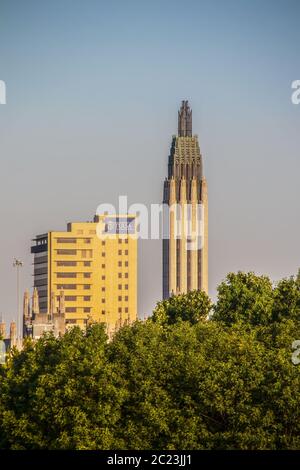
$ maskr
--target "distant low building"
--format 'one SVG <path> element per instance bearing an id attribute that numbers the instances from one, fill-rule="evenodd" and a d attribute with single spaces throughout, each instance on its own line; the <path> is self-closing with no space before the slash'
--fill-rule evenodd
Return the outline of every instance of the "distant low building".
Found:
<path id="1" fill-rule="evenodd" d="M 10 328 L 8 337 L 6 331 L 6 326 L 5 322 L 1 321 L 0 324 L 0 363 L 6 362 L 5 361 L 5 356 L 10 349 L 14 347 L 18 347 L 20 346 L 20 342 L 18 342 L 17 333 L 17 329 L 16 324 L 13 320 L 10 324 Z"/>
<path id="2" fill-rule="evenodd" d="M 9 335 L 6 334 L 6 324 L 1 321 L 0 324 L 0 364 L 5 362 L 5 358 L 10 349 L 15 347 L 20 351 L 23 347 L 24 338 L 32 338 L 33 340 L 37 340 L 46 332 L 53 333 L 55 337 L 62 336 L 65 332 L 66 328 L 64 302 L 64 295 L 63 291 L 60 292 L 58 309 L 54 306 L 54 301 L 51 302 L 51 307 L 48 314 L 40 313 L 39 308 L 38 290 L 35 287 L 32 298 L 32 303 L 30 300 L 30 295 L 28 291 L 25 291 L 23 305 L 23 338 L 18 337 L 17 332 L 17 326 L 15 321 L 10 323 Z"/>
<path id="3" fill-rule="evenodd" d="M 45 332 L 52 332 L 55 337 L 62 336 L 65 332 L 66 327 L 65 318 L 65 298 L 63 290 L 59 294 L 57 307 L 56 305 L 54 293 L 51 294 L 50 308 L 48 313 L 40 313 L 38 292 L 35 287 L 32 298 L 32 303 L 30 306 L 30 295 L 28 291 L 25 291 L 23 305 L 23 338 L 30 337 L 36 340 L 40 338 Z"/>

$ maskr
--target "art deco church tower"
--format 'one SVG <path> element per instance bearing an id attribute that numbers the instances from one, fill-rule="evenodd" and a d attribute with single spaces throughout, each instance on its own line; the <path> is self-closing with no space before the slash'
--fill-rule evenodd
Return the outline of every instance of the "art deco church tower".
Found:
<path id="1" fill-rule="evenodd" d="M 164 183 L 164 203 L 168 205 L 170 210 L 168 216 L 168 237 L 163 239 L 163 299 L 167 298 L 174 294 L 185 293 L 192 290 L 201 290 L 208 292 L 208 202 L 206 181 L 203 175 L 202 160 L 197 135 L 192 136 L 192 111 L 189 107 L 188 101 L 183 101 L 178 114 L 178 135 L 173 137 L 168 163 L 168 176 Z M 177 206 L 176 210 L 170 209 Z"/>

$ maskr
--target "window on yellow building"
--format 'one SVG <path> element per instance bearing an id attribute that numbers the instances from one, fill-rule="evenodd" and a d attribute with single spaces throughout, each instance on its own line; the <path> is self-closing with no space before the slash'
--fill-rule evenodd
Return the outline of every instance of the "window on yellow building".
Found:
<path id="1" fill-rule="evenodd" d="M 75 284 L 58 284 L 57 287 L 57 289 L 67 290 L 71 290 L 74 289 L 74 291 L 77 287 L 77 285 Z"/>
<path id="2" fill-rule="evenodd" d="M 77 266 L 77 262 L 75 261 L 57 261 L 57 266 L 67 266 L 65 267 L 69 266 L 70 267 Z"/>
<path id="3" fill-rule="evenodd" d="M 72 272 L 68 273 L 60 272 L 62 273 L 57 273 L 57 278 L 75 278 L 77 277 L 77 273 Z"/>
<path id="4" fill-rule="evenodd" d="M 57 243 L 77 243 L 77 239 L 75 238 L 57 238 Z"/>
<path id="5" fill-rule="evenodd" d="M 66 256 L 76 255 L 77 251 L 78 250 L 66 249 L 58 249 L 57 251 L 57 255 L 68 255 Z"/>

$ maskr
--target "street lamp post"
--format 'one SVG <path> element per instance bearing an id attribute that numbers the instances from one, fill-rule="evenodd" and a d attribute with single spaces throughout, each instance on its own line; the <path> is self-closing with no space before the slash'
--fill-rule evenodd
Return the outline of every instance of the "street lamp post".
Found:
<path id="1" fill-rule="evenodd" d="M 23 265 L 22 261 L 16 258 L 14 258 L 13 265 L 13 267 L 15 267 L 17 271 L 17 341 L 20 337 L 20 342 L 22 339 L 22 322 L 20 316 L 20 286 L 19 273 L 20 269 Z"/>

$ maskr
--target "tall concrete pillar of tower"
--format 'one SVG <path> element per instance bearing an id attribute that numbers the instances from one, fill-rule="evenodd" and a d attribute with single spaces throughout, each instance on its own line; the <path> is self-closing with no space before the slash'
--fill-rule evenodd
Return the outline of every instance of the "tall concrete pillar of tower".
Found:
<path id="1" fill-rule="evenodd" d="M 198 244 L 198 230 L 199 226 L 198 221 L 198 215 L 197 206 L 198 202 L 197 195 L 198 191 L 197 190 L 197 179 L 193 177 L 191 185 L 191 244 L 190 249 L 191 247 L 190 254 L 190 289 L 194 290 L 198 289 L 198 261 L 197 256 L 198 250 L 197 252 Z"/>
<path id="2" fill-rule="evenodd" d="M 180 235 L 179 246 L 180 246 L 179 253 L 179 260 L 177 261 L 180 274 L 179 289 L 181 293 L 187 293 L 187 209 L 186 180 L 183 176 L 180 182 L 180 218 L 181 216 L 180 225 L 181 231 Z"/>
<path id="3" fill-rule="evenodd" d="M 173 177 L 170 181 L 169 204 L 170 210 L 169 239 L 169 292 L 175 294 L 177 289 L 177 254 L 176 237 L 177 233 L 176 212 L 176 190 L 175 181 Z"/>
<path id="4" fill-rule="evenodd" d="M 204 226 L 203 231 L 203 245 L 202 252 L 201 273 L 201 277 L 202 281 L 201 284 L 201 288 L 204 292 L 208 293 L 208 202 L 207 183 L 204 177 L 201 182 L 201 198 L 203 206 L 203 214 L 204 218 L 203 222 Z"/>

